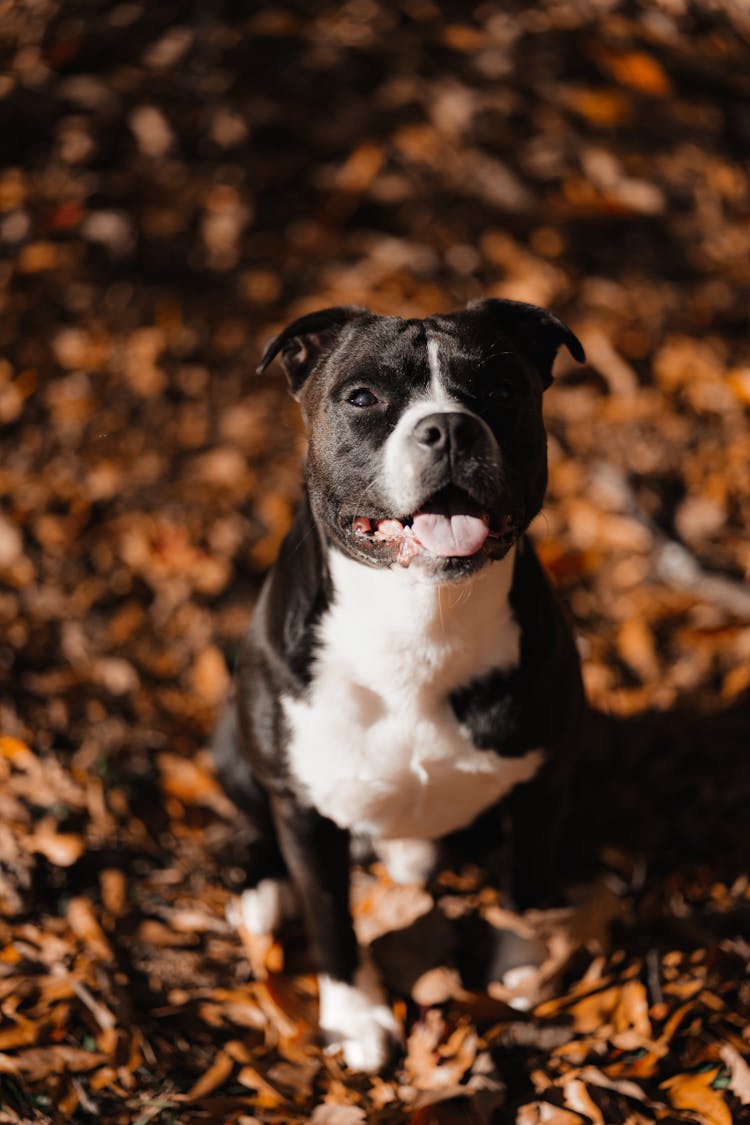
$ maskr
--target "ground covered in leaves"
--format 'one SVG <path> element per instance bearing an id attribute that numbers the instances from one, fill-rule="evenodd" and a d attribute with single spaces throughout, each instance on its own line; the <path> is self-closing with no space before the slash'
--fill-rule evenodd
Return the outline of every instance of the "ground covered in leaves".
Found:
<path id="1" fill-rule="evenodd" d="M 334 4 L 18 3 L 0 4 L 6 63 L 0 71 L 0 442 L 0 1121 L 325 1123 L 546 1122 L 558 1125 L 697 1121 L 717 1125 L 750 1119 L 749 863 L 750 573 L 750 343 L 746 337 L 750 284 L 750 16 L 736 0 L 551 0 L 543 5 L 362 0 Z M 564 858 L 568 904 L 556 911 L 510 917 L 477 871 L 445 872 L 434 894 L 393 887 L 378 869 L 356 874 L 356 924 L 380 962 L 405 1036 L 404 1054 L 380 1077 L 353 1076 L 316 1044 L 314 980 L 298 933 L 259 948 L 225 921 L 241 880 L 248 833 L 213 780 L 204 747 L 260 581 L 288 524 L 298 488 L 300 425 L 278 377 L 252 378 L 263 339 L 293 314 L 342 300 L 409 315 L 445 310 L 484 293 L 552 305 L 583 338 L 590 362 L 581 370 L 563 362 L 547 403 L 552 474 L 549 503 L 533 534 L 579 625 L 589 695 L 600 713 L 580 765 Z M 477 991 L 476 960 L 489 926 L 538 937 L 541 969 L 509 990 Z"/>

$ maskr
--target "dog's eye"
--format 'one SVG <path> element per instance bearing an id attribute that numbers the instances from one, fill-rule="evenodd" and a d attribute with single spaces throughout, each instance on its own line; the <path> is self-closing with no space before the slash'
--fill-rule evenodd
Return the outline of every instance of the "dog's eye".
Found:
<path id="1" fill-rule="evenodd" d="M 366 408 L 371 407 L 377 404 L 378 400 L 374 393 L 367 388 L 361 387 L 352 391 L 347 398 L 347 402 L 352 405 L 359 408 Z"/>
<path id="2" fill-rule="evenodd" d="M 515 383 L 510 379 L 500 379 L 488 390 L 489 398 L 494 401 L 506 402 L 513 398 L 515 393 Z"/>

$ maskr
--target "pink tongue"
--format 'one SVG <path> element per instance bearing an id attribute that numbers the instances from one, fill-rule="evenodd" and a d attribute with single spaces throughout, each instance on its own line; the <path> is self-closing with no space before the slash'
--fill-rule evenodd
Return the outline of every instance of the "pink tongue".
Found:
<path id="1" fill-rule="evenodd" d="M 484 544 L 489 533 L 488 524 L 481 517 L 464 514 L 455 514 L 451 516 L 436 513 L 420 512 L 413 516 L 413 533 L 425 548 L 434 554 L 444 557 L 470 556 L 476 553 Z"/>

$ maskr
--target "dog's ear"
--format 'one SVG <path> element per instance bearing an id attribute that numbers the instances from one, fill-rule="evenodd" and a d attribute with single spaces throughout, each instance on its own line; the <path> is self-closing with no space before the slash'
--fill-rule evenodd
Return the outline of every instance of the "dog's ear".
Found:
<path id="1" fill-rule="evenodd" d="M 320 357 L 331 348 L 342 328 L 353 319 L 367 314 L 369 310 L 356 306 L 339 306 L 324 309 L 301 317 L 292 322 L 267 344 L 257 372 L 261 375 L 277 355 L 281 355 L 281 362 L 288 377 L 292 394 L 296 397 Z"/>
<path id="2" fill-rule="evenodd" d="M 578 362 L 585 362 L 584 349 L 576 336 L 565 324 L 546 309 L 530 304 L 508 300 L 488 298 L 471 302 L 466 308 L 470 311 L 482 312 L 492 317 L 498 328 L 535 366 L 541 375 L 543 386 L 545 390 L 552 382 L 552 368 L 559 346 L 564 345 Z"/>

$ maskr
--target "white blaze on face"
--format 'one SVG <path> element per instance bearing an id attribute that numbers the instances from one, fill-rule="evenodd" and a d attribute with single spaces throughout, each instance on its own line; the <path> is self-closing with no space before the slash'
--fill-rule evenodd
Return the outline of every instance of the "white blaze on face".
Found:
<path id="1" fill-rule="evenodd" d="M 430 393 L 432 400 L 436 403 L 448 403 L 452 402 L 442 379 L 441 360 L 439 346 L 439 340 L 427 330 L 427 348 L 428 364 L 431 376 Z M 458 405 L 454 401 L 453 405 Z"/>
<path id="2" fill-rule="evenodd" d="M 486 422 L 450 394 L 445 380 L 445 356 L 441 350 L 439 337 L 427 330 L 426 337 L 427 358 L 430 375 L 430 384 L 415 402 L 405 411 L 386 443 L 383 456 L 383 477 L 386 493 L 396 515 L 411 515 L 425 499 L 423 486 L 419 478 L 414 456 L 412 435 L 415 428 L 421 420 L 433 414 L 448 413 L 463 413 L 479 419 L 480 424 L 485 427 L 494 448 L 495 438 Z"/>

